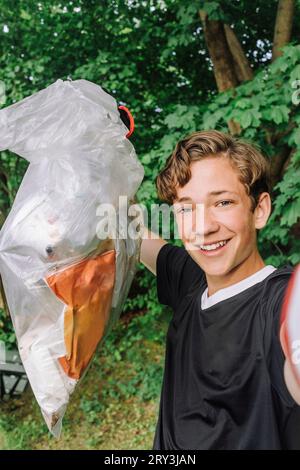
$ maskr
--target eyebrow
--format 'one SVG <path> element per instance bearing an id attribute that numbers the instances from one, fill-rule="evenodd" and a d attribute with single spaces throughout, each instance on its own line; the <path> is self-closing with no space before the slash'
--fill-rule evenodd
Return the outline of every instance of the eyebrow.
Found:
<path id="1" fill-rule="evenodd" d="M 212 191 L 208 193 L 208 196 L 217 196 L 226 193 L 236 195 L 238 195 L 239 194 L 233 191 L 225 190 L 219 190 L 217 191 Z M 188 197 L 183 197 L 175 201 L 178 203 L 183 202 L 188 202 L 192 201 L 192 199 Z"/>
<path id="2" fill-rule="evenodd" d="M 210 196 L 211 195 L 216 196 L 214 195 L 219 195 L 224 193 L 235 194 L 233 195 L 237 195 L 239 194 L 233 191 L 225 190 L 220 190 L 218 191 L 213 191 L 207 194 Z"/>

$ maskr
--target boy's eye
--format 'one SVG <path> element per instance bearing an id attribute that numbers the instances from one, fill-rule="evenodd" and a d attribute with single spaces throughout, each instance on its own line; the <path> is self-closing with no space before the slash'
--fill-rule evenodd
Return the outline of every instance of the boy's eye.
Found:
<path id="1" fill-rule="evenodd" d="M 190 207 L 182 207 L 178 209 L 177 212 L 177 213 L 182 214 L 188 213 L 192 211 L 192 208 Z"/>
<path id="2" fill-rule="evenodd" d="M 225 201 L 220 201 L 217 205 L 218 207 L 221 203 L 221 207 L 225 207 L 233 202 L 229 200 L 223 200 Z"/>

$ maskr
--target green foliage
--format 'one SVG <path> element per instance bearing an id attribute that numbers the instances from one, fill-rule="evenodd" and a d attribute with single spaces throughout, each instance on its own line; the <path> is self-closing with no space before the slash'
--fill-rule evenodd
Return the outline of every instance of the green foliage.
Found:
<path id="1" fill-rule="evenodd" d="M 7 445 L 10 450 L 12 447 L 16 450 L 21 450 L 25 448 L 28 441 L 36 440 L 37 441 L 43 436 L 44 430 L 39 423 L 32 420 L 32 415 L 27 415 L 22 421 L 22 430 L 21 434 L 17 428 L 16 423 L 14 419 L 7 419 L 7 417 L 2 415 L 0 418 L 0 430 L 4 431 L 8 437 L 8 441 Z"/>
<path id="2" fill-rule="evenodd" d="M 126 380 L 121 382 L 113 378 L 108 378 L 109 388 L 104 392 L 112 398 L 122 400 L 135 396 L 145 401 L 157 398 L 160 390 L 163 366 L 162 359 L 160 355 L 153 358 L 153 349 L 154 345 L 163 346 L 166 334 L 166 327 L 168 318 L 168 314 L 157 304 L 156 299 L 151 299 L 152 291 L 150 290 L 149 294 L 144 302 L 147 309 L 147 314 L 134 316 L 128 324 L 120 323 L 107 338 L 104 343 L 102 353 L 106 360 L 106 367 L 113 368 L 115 363 L 126 364 Z M 142 294 L 137 297 L 142 299 Z M 150 355 L 153 359 L 149 362 Z"/>
<path id="3" fill-rule="evenodd" d="M 83 412 L 85 415 L 88 422 L 93 424 L 96 423 L 100 423 L 100 413 L 103 412 L 104 407 L 103 402 L 99 401 L 99 397 L 95 394 L 93 398 L 91 399 L 85 398 L 87 397 L 82 397 L 81 401 L 80 402 L 80 408 Z"/>
<path id="4" fill-rule="evenodd" d="M 226 16 L 224 15 L 224 11 L 222 10 L 222 6 L 220 1 L 203 1 L 199 3 L 201 3 L 201 7 L 207 14 L 209 19 L 212 20 L 220 20 L 224 21 L 226 20 Z"/>
<path id="5" fill-rule="evenodd" d="M 14 333 L 12 325 L 5 312 L 3 308 L 0 308 L 0 341 L 3 341 L 8 349 L 13 349 L 15 346 L 16 340 L 15 333 Z"/>

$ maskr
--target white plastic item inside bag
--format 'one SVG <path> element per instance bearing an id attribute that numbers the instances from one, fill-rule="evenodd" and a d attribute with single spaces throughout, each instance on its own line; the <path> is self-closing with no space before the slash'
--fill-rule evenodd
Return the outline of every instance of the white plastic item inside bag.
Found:
<path id="1" fill-rule="evenodd" d="M 140 247 L 140 237 L 119 237 L 119 229 L 99 236 L 97 211 L 102 204 L 108 204 L 119 214 L 119 195 L 132 200 L 143 178 L 143 169 L 136 156 L 133 146 L 126 137 L 128 130 L 121 120 L 116 101 L 99 86 L 86 80 L 70 81 L 59 80 L 47 88 L 19 102 L 0 111 L 0 150 L 8 149 L 28 160 L 30 164 L 20 186 L 11 210 L 0 233 L 0 270 L 7 301 L 17 338 L 21 358 L 33 391 L 49 429 L 56 436 L 60 435 L 63 417 L 70 395 L 88 367 L 96 349 L 119 316 L 134 275 Z M 108 225 L 111 214 L 100 221 Z"/>

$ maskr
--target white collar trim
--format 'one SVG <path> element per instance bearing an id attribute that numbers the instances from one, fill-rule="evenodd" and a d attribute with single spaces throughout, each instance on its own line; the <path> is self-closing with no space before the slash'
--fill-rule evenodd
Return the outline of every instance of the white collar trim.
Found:
<path id="1" fill-rule="evenodd" d="M 201 306 L 202 310 L 206 309 L 220 302 L 236 295 L 254 285 L 262 281 L 278 268 L 271 265 L 270 265 L 264 267 L 252 275 L 246 278 L 239 282 L 225 288 L 221 289 L 212 295 L 208 297 L 208 286 L 204 291 L 201 298 Z"/>

